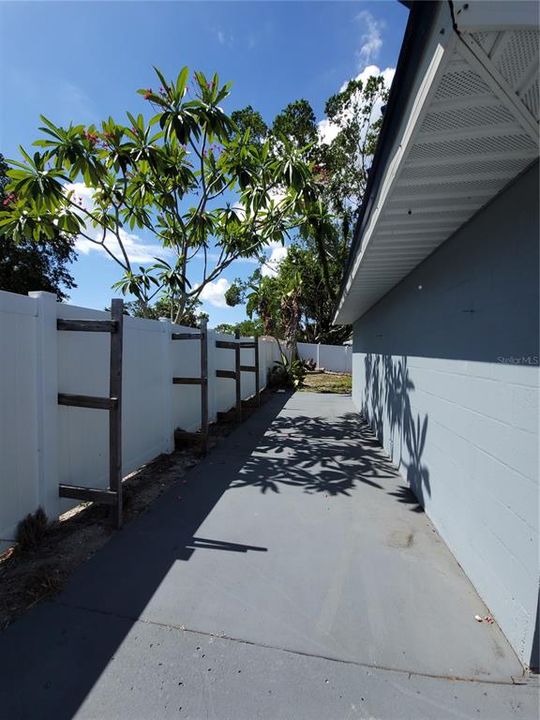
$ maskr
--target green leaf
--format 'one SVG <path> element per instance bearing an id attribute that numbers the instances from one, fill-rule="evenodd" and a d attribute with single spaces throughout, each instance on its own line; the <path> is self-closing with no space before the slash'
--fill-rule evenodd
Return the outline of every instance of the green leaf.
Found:
<path id="1" fill-rule="evenodd" d="M 181 99 L 185 94 L 187 84 L 189 77 L 189 68 L 185 65 L 180 72 L 177 78 L 176 83 L 176 91 L 179 99 Z"/>
<path id="2" fill-rule="evenodd" d="M 160 70 L 155 66 L 153 66 L 156 73 L 162 85 L 165 90 L 168 90 L 168 84 Z"/>

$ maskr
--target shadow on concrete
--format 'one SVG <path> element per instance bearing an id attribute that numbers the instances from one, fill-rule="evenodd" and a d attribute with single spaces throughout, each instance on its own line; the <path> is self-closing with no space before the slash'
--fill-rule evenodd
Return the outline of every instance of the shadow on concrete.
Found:
<path id="1" fill-rule="evenodd" d="M 259 546 L 247 545 L 203 538 L 194 537 L 191 541 L 187 542 L 184 549 L 185 553 L 180 552 L 178 559 L 184 560 L 188 560 L 196 549 L 217 550 L 231 552 L 247 553 L 251 551 L 258 552 L 267 552 L 268 548 Z"/>
<path id="2" fill-rule="evenodd" d="M 449 665 L 459 677 L 477 677 L 478 673 L 506 678 L 518 664 L 509 653 L 494 654 L 489 638 L 473 619 L 478 600 L 442 543 L 436 543 L 424 517 L 403 512 L 402 501 L 415 508 L 408 493 L 400 490 L 395 470 L 365 422 L 345 402 L 307 395 L 298 402 L 285 393 L 276 395 L 142 515 L 113 536 L 108 544 L 76 572 L 63 593 L 52 601 L 40 604 L 0 635 L 0 720 L 45 718 L 174 717 L 183 715 L 159 711 L 179 689 L 187 672 L 193 674 L 197 696 L 205 701 L 214 688 L 204 679 L 217 676 L 207 659 L 190 648 L 186 638 L 202 632 L 211 644 L 218 635 L 241 640 L 234 647 L 265 645 L 323 658 L 342 659 L 388 667 L 447 676 Z M 228 683 L 235 650 L 224 650 L 221 677 Z M 154 714 L 142 711 L 137 699 L 142 695 L 157 707 Z M 125 701 L 125 714 L 111 713 L 112 700 Z M 489 634 L 505 648 L 500 630 L 490 625 Z M 208 706 L 200 704 L 190 717 L 206 717 Z M 241 692 L 260 694 L 260 687 L 247 683 Z M 272 669 L 264 666 L 264 694 Z M 470 631 L 464 624 L 463 616 L 473 623 Z M 210 713 L 220 718 L 219 704 Z M 321 494 L 335 497 L 327 503 Z"/>
<path id="3" fill-rule="evenodd" d="M 322 493 L 330 496 L 343 495 L 348 496 L 360 483 L 380 490 L 384 488 L 384 481 L 395 477 L 395 469 L 366 423 L 358 414 L 350 412 L 333 419 L 327 417 L 298 415 L 291 417 L 284 414 L 275 419 L 270 432 L 261 440 L 254 455 L 248 458 L 237 479 L 231 483 L 231 488 L 256 487 L 263 493 L 269 492 L 280 493 L 280 486 L 291 486 L 303 489 L 307 493 Z"/>
<path id="4" fill-rule="evenodd" d="M 532 672 L 539 674 L 540 672 L 540 591 L 539 589 L 535 621 L 535 631 L 533 637 L 533 642 L 531 654 L 531 659 L 529 665 Z"/>
<path id="5" fill-rule="evenodd" d="M 423 508 L 418 502 L 417 498 L 409 487 L 402 485 L 397 488 L 394 492 L 390 492 L 389 495 L 394 496 L 400 503 L 410 505 L 410 510 L 420 513 L 425 512 Z"/>
<path id="6" fill-rule="evenodd" d="M 148 511 L 112 537 L 109 543 L 75 572 L 64 591 L 52 601 L 41 603 L 0 634 L 0 718 L 23 720 L 37 718 L 72 719 L 177 560 L 188 561 L 196 551 L 204 550 L 239 553 L 266 552 L 267 548 L 195 536 L 196 532 L 243 466 L 289 398 L 290 393 L 274 394 L 263 407 L 226 439 L 202 462 L 180 481 L 151 506 Z M 235 451 L 235 440 L 241 438 L 240 451 Z"/>

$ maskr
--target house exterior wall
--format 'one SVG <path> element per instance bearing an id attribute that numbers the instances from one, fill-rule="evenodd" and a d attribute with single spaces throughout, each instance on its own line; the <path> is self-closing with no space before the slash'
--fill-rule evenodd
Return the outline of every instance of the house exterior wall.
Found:
<path id="1" fill-rule="evenodd" d="M 353 399 L 404 476 L 404 485 L 410 486 L 507 636 L 523 663 L 530 663 L 537 612 L 539 577 L 538 395 L 539 391 L 538 194 L 538 167 L 537 163 L 493 200 L 354 324 L 353 365 Z M 414 502 L 404 489 L 403 501 Z"/>

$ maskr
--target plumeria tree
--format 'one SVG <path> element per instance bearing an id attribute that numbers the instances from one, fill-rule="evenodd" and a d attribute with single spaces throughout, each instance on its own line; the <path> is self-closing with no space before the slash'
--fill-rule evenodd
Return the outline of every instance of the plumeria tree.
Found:
<path id="1" fill-rule="evenodd" d="M 60 301 L 68 298 L 67 291 L 77 286 L 68 269 L 70 264 L 76 256 L 72 240 L 57 230 L 50 236 L 39 235 L 35 238 L 19 240 L 15 242 L 12 236 L 0 230 L 0 289 L 11 292 L 25 294 L 33 290 L 43 290 L 55 293 Z M 10 180 L 7 176 L 8 166 L 0 153 L 0 209 L 9 206 L 14 200 L 13 195 L 4 191 Z"/>
<path id="2" fill-rule="evenodd" d="M 10 161 L 9 203 L 0 210 L 0 228 L 17 238 L 53 237 L 59 230 L 67 236 L 82 238 L 104 251 L 118 266 L 121 275 L 114 287 L 135 297 L 143 311 L 158 297 L 165 297 L 175 322 L 180 322 L 201 296 L 206 286 L 215 280 L 235 260 L 261 254 L 269 243 L 283 242 L 291 229 L 304 223 L 306 207 L 316 195 L 310 168 L 302 149 L 286 137 L 281 137 L 279 154 L 261 135 L 254 138 L 249 127 L 239 128 L 220 106 L 230 93 L 230 84 L 221 85 L 216 74 L 211 79 L 196 71 L 189 85 L 189 71 L 185 67 L 174 81 L 169 81 L 156 68 L 159 90 L 147 89 L 138 90 L 152 111 L 146 115 L 127 113 L 127 122 L 120 123 L 109 117 L 99 125 L 59 127 L 42 115 L 42 136 L 34 144 L 38 149 L 32 154 L 21 148 L 22 160 Z M 135 267 L 129 255 L 129 233 L 138 230 L 146 231 L 157 241 L 155 262 Z M 84 197 L 77 189 L 84 183 Z"/>

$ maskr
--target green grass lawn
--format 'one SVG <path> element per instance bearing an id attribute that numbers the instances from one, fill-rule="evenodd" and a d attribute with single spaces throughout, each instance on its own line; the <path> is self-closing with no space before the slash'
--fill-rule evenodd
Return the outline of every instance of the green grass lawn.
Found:
<path id="1" fill-rule="evenodd" d="M 350 374 L 330 373 L 308 373 L 300 389 L 301 391 L 325 393 L 332 393 L 347 394 L 351 392 L 352 384 L 352 378 Z"/>

